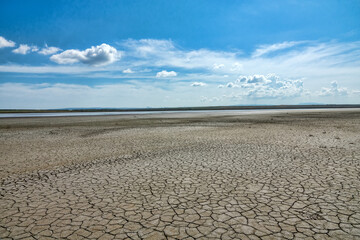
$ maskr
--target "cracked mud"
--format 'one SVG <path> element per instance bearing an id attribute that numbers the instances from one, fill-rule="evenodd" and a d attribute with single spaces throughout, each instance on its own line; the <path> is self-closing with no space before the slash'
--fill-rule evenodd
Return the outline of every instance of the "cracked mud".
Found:
<path id="1" fill-rule="evenodd" d="M 33 119 L 0 119 L 1 182 L 0 195 L 0 239 L 295 239 L 360 239 L 360 111 L 324 112 L 299 113 L 244 116 L 178 117 L 88 117 Z"/>

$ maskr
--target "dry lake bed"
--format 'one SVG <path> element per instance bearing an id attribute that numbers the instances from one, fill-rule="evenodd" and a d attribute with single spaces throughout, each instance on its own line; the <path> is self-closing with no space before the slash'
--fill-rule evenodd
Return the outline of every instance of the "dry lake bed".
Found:
<path id="1" fill-rule="evenodd" d="M 360 109 L 340 110 L 274 111 L 253 114 L 221 113 L 179 113 L 136 115 L 76 117 L 10 118 L 0 120 L 0 239 L 334 239 L 360 239 Z"/>

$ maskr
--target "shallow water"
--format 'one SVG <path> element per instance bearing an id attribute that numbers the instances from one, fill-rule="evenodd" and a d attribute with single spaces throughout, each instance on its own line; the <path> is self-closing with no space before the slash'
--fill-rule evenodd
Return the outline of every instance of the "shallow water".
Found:
<path id="1" fill-rule="evenodd" d="M 116 112 L 59 112 L 37 113 L 0 113 L 0 118 L 5 118 L 28 117 L 49 117 L 70 116 L 91 116 L 114 115 L 122 115 L 151 114 L 184 113 L 237 113 L 241 114 L 258 113 L 272 111 L 274 111 L 270 109 L 256 109 L 252 110 L 212 110 L 178 111 L 138 111 Z"/>
<path id="2" fill-rule="evenodd" d="M 15 118 L 38 117 L 51 117 L 74 116 L 94 116 L 117 115 L 138 115 L 155 114 L 159 114 L 190 113 L 221 114 L 234 114 L 241 115 L 248 114 L 271 113 L 297 112 L 302 111 L 322 111 L 345 110 L 343 111 L 350 110 L 355 110 L 352 108 L 346 108 L 348 109 L 340 108 L 331 108 L 325 109 L 327 108 L 315 109 L 257 109 L 235 110 L 195 110 L 173 111 L 138 111 L 116 112 L 58 112 L 26 113 L 0 113 L 0 118 Z"/>

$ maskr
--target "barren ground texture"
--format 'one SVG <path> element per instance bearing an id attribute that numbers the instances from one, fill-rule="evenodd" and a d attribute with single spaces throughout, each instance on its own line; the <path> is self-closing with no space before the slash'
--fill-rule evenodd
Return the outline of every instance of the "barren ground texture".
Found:
<path id="1" fill-rule="evenodd" d="M 227 116 L 194 114 L 185 117 L 168 114 L 147 116 L 121 116 L 0 119 L 0 239 L 332 239 L 360 239 L 360 110 L 342 111 L 315 111 Z"/>

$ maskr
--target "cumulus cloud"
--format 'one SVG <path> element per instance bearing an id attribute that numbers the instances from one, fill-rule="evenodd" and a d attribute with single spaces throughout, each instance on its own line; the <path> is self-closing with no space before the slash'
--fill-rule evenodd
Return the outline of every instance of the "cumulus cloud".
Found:
<path id="1" fill-rule="evenodd" d="M 30 46 L 26 44 L 20 44 L 20 46 L 16 49 L 15 49 L 11 52 L 17 53 L 15 54 L 20 54 L 25 55 L 31 52 L 37 52 L 39 50 L 37 46 Z"/>
<path id="2" fill-rule="evenodd" d="M 240 76 L 236 81 L 236 83 L 256 84 L 266 84 L 271 82 L 272 81 L 263 75 L 254 75 L 252 76 Z"/>
<path id="3" fill-rule="evenodd" d="M 230 88 L 236 88 L 240 86 L 232 82 L 230 82 L 226 84 L 225 87 Z"/>
<path id="4" fill-rule="evenodd" d="M 194 82 L 189 86 L 196 87 L 200 87 L 205 86 L 208 84 L 201 82 Z"/>
<path id="5" fill-rule="evenodd" d="M 10 47 L 14 47 L 15 46 L 15 42 L 14 42 L 10 40 L 5 39 L 4 37 L 0 36 L 0 48 Z"/>
<path id="6" fill-rule="evenodd" d="M 89 65 L 96 66 L 107 65 L 112 63 L 120 59 L 121 55 L 117 50 L 117 49 L 107 44 L 103 43 L 103 44 L 86 49 L 82 51 L 75 49 L 71 49 L 55 55 L 51 56 L 50 59 L 55 62 L 59 64 L 71 64 L 79 62 Z"/>
<path id="7" fill-rule="evenodd" d="M 164 70 L 160 72 L 157 72 L 156 76 L 157 78 L 168 77 L 173 77 L 177 76 L 177 73 L 174 71 L 168 71 Z"/>
<path id="8" fill-rule="evenodd" d="M 46 44 L 45 43 L 45 47 L 41 49 L 38 53 L 44 55 L 51 55 L 56 53 L 62 50 L 62 49 L 55 47 L 50 47 Z"/>
<path id="9" fill-rule="evenodd" d="M 349 94 L 350 92 L 347 88 L 343 88 L 339 87 L 337 81 L 333 81 L 332 83 L 331 81 L 331 87 L 329 88 L 322 88 L 319 94 L 321 96 L 345 96 Z"/>
<path id="10" fill-rule="evenodd" d="M 133 71 L 129 68 L 122 71 L 124 73 L 134 73 L 134 71 Z"/>
<path id="11" fill-rule="evenodd" d="M 259 75 L 241 76 L 234 82 L 229 82 L 224 85 L 219 85 L 219 88 L 239 88 L 238 96 L 254 98 L 275 98 L 296 97 L 301 95 L 303 91 L 303 83 L 301 79 L 283 79 L 276 75 L 272 74 L 266 75 Z"/>

